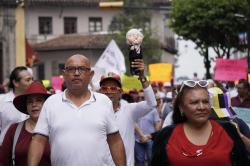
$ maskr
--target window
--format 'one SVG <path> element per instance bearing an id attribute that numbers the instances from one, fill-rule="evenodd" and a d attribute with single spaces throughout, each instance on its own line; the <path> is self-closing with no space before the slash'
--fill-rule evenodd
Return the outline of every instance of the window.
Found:
<path id="1" fill-rule="evenodd" d="M 38 75 L 38 80 L 42 80 L 45 79 L 45 73 L 44 69 L 45 71 L 44 64 L 42 63 L 40 64 L 38 64 L 38 69 L 37 67 Z"/>
<path id="2" fill-rule="evenodd" d="M 58 64 L 58 68 L 59 70 L 58 75 L 61 75 L 62 74 L 62 70 L 63 70 L 65 66 L 63 62 L 62 64 L 60 63 Z"/>
<path id="3" fill-rule="evenodd" d="M 64 34 L 70 34 L 77 33 L 77 18 L 75 17 L 64 17 Z"/>
<path id="4" fill-rule="evenodd" d="M 39 17 L 39 34 L 44 35 L 48 34 L 52 34 L 52 17 Z"/>
<path id="5" fill-rule="evenodd" d="M 90 17 L 89 20 L 89 32 L 98 32 L 102 31 L 102 18 L 100 17 Z"/>

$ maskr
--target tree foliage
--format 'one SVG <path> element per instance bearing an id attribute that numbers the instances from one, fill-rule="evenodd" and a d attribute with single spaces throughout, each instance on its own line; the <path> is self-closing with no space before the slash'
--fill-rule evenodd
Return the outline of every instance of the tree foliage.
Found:
<path id="1" fill-rule="evenodd" d="M 113 32 L 113 38 L 114 38 L 121 49 L 125 57 L 125 58 L 127 69 L 129 69 L 128 47 L 126 43 L 126 34 L 129 29 L 133 28 L 137 28 L 141 29 L 144 35 L 143 44 L 142 42 L 143 57 L 145 64 L 153 63 L 158 62 L 160 61 L 161 53 L 161 46 L 159 40 L 152 37 L 152 30 L 150 27 L 150 22 L 151 14 L 150 10 L 141 9 L 150 5 L 151 0 L 136 0 L 138 1 L 130 0 L 125 0 L 124 3 L 124 11 L 113 18 L 109 27 L 109 31 Z M 126 72 L 129 74 L 129 71 Z"/>
<path id="2" fill-rule="evenodd" d="M 249 4 L 250 4 L 249 0 L 174 0 L 172 4 L 172 9 L 170 15 L 170 25 L 177 34 L 181 36 L 185 39 L 189 39 L 193 41 L 201 51 L 203 54 L 209 46 L 216 52 L 218 57 L 225 57 L 230 58 L 231 49 L 242 50 L 247 47 L 239 44 L 239 40 L 238 36 L 240 32 L 247 32 L 249 28 L 250 11 Z M 244 17 L 239 17 L 239 14 L 243 16 Z"/>

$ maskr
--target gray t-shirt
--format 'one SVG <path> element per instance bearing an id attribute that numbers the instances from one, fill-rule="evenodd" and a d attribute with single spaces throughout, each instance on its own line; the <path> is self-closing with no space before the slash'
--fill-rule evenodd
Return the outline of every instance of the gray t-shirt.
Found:
<path id="1" fill-rule="evenodd" d="M 139 119 L 137 123 L 139 127 L 144 134 L 150 134 L 156 131 L 155 126 L 156 123 L 161 121 L 161 120 L 157 111 L 155 107 L 154 109 L 147 114 L 141 118 Z M 136 133 L 136 141 L 139 142 L 139 137 Z"/>

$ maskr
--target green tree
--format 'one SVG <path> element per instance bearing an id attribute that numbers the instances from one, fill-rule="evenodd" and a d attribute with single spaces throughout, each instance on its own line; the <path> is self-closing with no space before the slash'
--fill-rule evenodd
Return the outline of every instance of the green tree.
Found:
<path id="1" fill-rule="evenodd" d="M 242 50 L 246 48 L 246 46 L 239 44 L 239 40 L 238 36 L 240 32 L 245 32 L 249 29 L 249 25 L 246 20 L 238 17 L 237 14 L 243 14 L 247 19 L 250 15 L 249 6 L 249 0 L 174 0 L 172 4 L 172 9 L 170 15 L 170 25 L 177 34 L 185 39 L 191 40 L 196 44 L 204 58 L 205 67 L 207 68 L 207 77 L 210 77 L 209 71 L 210 65 L 210 61 L 208 55 L 208 47 L 213 48 L 219 58 L 230 58 L 230 53 L 234 50 Z"/>
<path id="2" fill-rule="evenodd" d="M 161 47 L 160 43 L 158 39 L 152 37 L 152 30 L 150 27 L 150 22 L 151 14 L 150 10 L 146 10 L 142 8 L 150 5 L 151 1 L 149 0 L 136 0 L 138 1 L 130 0 L 125 0 L 124 5 L 123 12 L 117 15 L 113 18 L 109 27 L 109 29 L 112 33 L 114 38 L 121 49 L 125 57 L 127 72 L 127 74 L 130 74 L 129 69 L 129 57 L 128 59 L 129 52 L 128 47 L 126 43 L 126 34 L 129 29 L 133 28 L 137 28 L 141 29 L 144 35 L 143 44 L 142 42 L 143 57 L 145 64 L 154 63 L 159 62 L 161 57 L 162 52 L 161 51 Z"/>

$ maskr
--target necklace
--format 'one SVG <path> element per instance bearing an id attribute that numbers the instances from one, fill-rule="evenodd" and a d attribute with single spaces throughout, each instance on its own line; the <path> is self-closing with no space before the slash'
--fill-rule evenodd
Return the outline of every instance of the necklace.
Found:
<path id="1" fill-rule="evenodd" d="M 203 149 L 200 149 L 196 150 L 197 151 L 193 154 L 189 154 L 185 152 L 182 152 L 182 156 L 183 155 L 187 157 L 198 157 L 202 155 L 203 155 Z"/>
<path id="2" fill-rule="evenodd" d="M 193 158 L 202 156 L 206 154 L 206 151 L 209 145 L 209 141 L 213 135 L 213 128 L 212 128 L 206 144 L 204 145 L 198 146 L 190 142 L 187 137 L 185 138 L 188 140 L 189 144 L 189 146 L 188 147 L 184 146 L 186 147 L 182 146 L 181 149 L 181 154 L 186 157 L 190 157 Z"/>

